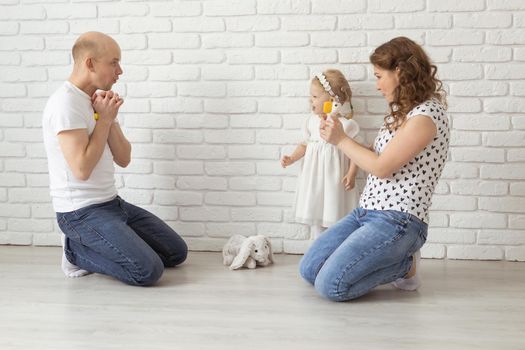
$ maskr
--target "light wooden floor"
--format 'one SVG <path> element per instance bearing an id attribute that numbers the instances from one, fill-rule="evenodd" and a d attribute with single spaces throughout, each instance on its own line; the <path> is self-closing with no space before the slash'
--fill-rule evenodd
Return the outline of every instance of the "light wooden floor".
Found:
<path id="1" fill-rule="evenodd" d="M 247 349 L 317 349 L 498 349 L 525 349 L 525 263 L 423 260 L 424 285 L 419 292 L 403 292 L 384 285 L 356 302 L 334 303 L 320 298 L 311 286 L 301 280 L 296 269 L 301 256 L 277 255 L 275 266 L 254 270 L 230 271 L 221 264 L 221 254 L 192 252 L 184 266 L 167 270 L 157 286 L 148 288 L 130 287 L 108 277 L 92 275 L 78 279 L 66 279 L 59 268 L 60 250 L 55 248 L 13 247 L 0 246 L 0 349 L 54 349 L 171 349 Z"/>

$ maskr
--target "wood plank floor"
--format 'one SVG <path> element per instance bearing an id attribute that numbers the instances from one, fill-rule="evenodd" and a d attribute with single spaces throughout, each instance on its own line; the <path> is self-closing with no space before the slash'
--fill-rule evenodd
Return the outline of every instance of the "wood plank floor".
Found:
<path id="1" fill-rule="evenodd" d="M 0 246 L 0 350 L 17 349 L 90 349 L 215 349 L 287 349 L 441 349 L 525 349 L 525 263 L 424 260 L 422 264 L 424 283 L 419 292 L 405 292 L 383 285 L 359 300 L 343 303 L 335 303 L 320 298 L 311 286 L 301 280 L 297 272 L 300 256 L 277 254 L 275 266 L 253 270 L 231 271 L 221 265 L 221 254 L 191 252 L 186 263 L 178 268 L 167 270 L 158 285 L 148 288 L 130 287 L 110 278 L 96 274 L 77 279 L 66 279 L 59 268 L 60 248 Z"/>

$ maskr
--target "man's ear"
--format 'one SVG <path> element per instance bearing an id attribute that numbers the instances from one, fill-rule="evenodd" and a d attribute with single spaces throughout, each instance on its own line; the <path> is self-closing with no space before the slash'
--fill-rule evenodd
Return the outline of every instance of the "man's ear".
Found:
<path id="1" fill-rule="evenodd" d="M 94 64 L 94 59 L 90 57 L 87 57 L 85 60 L 85 65 L 87 69 L 91 72 L 93 72 L 95 71 Z"/>

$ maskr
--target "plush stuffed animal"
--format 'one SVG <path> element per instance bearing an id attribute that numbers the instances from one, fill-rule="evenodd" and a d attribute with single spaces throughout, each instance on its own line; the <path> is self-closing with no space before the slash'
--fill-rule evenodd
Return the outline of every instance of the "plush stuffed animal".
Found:
<path id="1" fill-rule="evenodd" d="M 259 235 L 247 237 L 240 235 L 233 235 L 228 241 L 223 248 L 223 261 L 224 265 L 229 266 L 230 270 L 235 270 L 244 267 L 251 269 L 255 268 L 257 266 L 266 266 L 273 263 L 273 254 L 270 240 L 263 235 Z"/>

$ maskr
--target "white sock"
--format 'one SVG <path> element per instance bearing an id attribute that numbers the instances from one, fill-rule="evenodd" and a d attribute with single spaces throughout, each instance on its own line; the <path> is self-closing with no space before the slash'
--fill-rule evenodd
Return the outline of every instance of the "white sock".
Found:
<path id="1" fill-rule="evenodd" d="M 66 257 L 64 249 L 65 249 L 65 236 L 63 233 L 61 239 L 63 248 L 61 266 L 62 270 L 66 276 L 72 278 L 81 277 L 91 273 L 91 272 L 82 269 L 68 261 L 67 257 Z"/>
<path id="2" fill-rule="evenodd" d="M 311 228 L 311 239 L 314 240 L 318 238 L 326 229 L 325 227 L 318 225 L 313 225 Z"/>
<path id="3" fill-rule="evenodd" d="M 416 270 L 415 275 L 409 278 L 400 278 L 393 282 L 391 284 L 397 288 L 408 291 L 414 291 L 420 287 L 422 283 L 420 276 L 420 265 L 421 255 L 419 250 L 413 255 L 413 264 L 415 264 Z"/>

